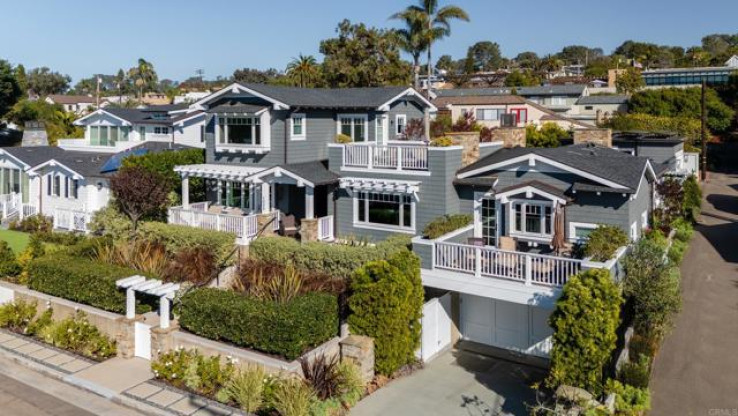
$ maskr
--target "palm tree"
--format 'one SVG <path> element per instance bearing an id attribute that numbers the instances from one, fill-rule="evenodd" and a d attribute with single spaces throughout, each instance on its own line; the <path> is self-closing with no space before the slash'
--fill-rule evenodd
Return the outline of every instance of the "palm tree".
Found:
<path id="1" fill-rule="evenodd" d="M 390 19 L 400 20 L 404 22 L 405 27 L 396 31 L 399 38 L 401 48 L 413 57 L 413 61 L 414 85 L 415 89 L 419 89 L 420 56 L 428 47 L 426 40 L 423 35 L 425 28 L 425 15 L 418 10 L 413 8 L 409 8 L 391 16 Z"/>
<path id="2" fill-rule="evenodd" d="M 317 61 L 315 57 L 311 55 L 304 55 L 300 54 L 297 58 L 293 58 L 291 62 L 288 64 L 286 72 L 292 79 L 299 82 L 299 87 L 304 88 L 310 84 L 314 78 L 318 70 Z"/>
<path id="3" fill-rule="evenodd" d="M 394 15 L 397 18 L 411 22 L 407 29 L 416 33 L 418 45 L 426 50 L 427 54 L 427 68 L 429 80 L 429 90 L 430 88 L 430 76 L 432 73 L 432 47 L 433 43 L 441 39 L 450 35 L 451 31 L 450 21 L 456 19 L 466 21 L 470 20 L 468 14 L 460 7 L 451 5 L 439 8 L 438 0 L 420 0 L 420 4 L 409 6 L 404 10 Z"/>
<path id="4" fill-rule="evenodd" d="M 129 70 L 129 78 L 135 79 L 135 85 L 139 87 L 139 99 L 142 98 L 146 87 L 149 86 L 156 81 L 157 76 L 152 63 L 149 62 L 142 58 L 139 58 L 137 65 Z"/>

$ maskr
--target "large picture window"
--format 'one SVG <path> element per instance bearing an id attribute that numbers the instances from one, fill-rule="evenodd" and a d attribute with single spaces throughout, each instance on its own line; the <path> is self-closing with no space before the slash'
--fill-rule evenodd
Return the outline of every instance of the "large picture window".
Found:
<path id="1" fill-rule="evenodd" d="M 364 224 L 374 224 L 378 225 L 410 229 L 414 229 L 414 203 L 411 195 L 360 192 L 357 198 L 357 203 L 356 222 Z"/>
<path id="2" fill-rule="evenodd" d="M 368 118 L 364 115 L 343 115 L 339 117 L 339 129 L 341 134 L 351 137 L 353 142 L 365 142 L 369 140 L 367 133 Z"/>
<path id="3" fill-rule="evenodd" d="M 551 236 L 552 232 L 553 222 L 552 205 L 544 202 L 513 202 L 512 209 L 514 219 L 511 227 L 513 232 L 545 236 Z"/>
<path id="4" fill-rule="evenodd" d="M 494 121 L 499 120 L 499 117 L 503 110 L 497 109 L 476 109 L 476 116 L 477 120 L 486 121 Z"/>
<path id="5" fill-rule="evenodd" d="M 233 144 L 256 145 L 261 145 L 261 129 L 259 117 L 221 117 L 218 119 L 219 127 L 219 140 L 220 144 Z"/>
<path id="6" fill-rule="evenodd" d="M 119 141 L 128 141 L 130 127 L 100 126 L 89 126 L 90 136 L 90 144 L 96 146 L 115 146 L 115 143 Z"/>
<path id="7" fill-rule="evenodd" d="M 222 206 L 235 208 L 250 209 L 249 185 L 240 182 L 220 181 L 218 188 L 218 204 Z"/>

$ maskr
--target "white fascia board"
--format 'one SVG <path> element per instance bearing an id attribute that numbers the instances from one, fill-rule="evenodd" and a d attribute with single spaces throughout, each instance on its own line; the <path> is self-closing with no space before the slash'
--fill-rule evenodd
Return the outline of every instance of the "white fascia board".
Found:
<path id="1" fill-rule="evenodd" d="M 303 178 L 287 170 L 280 167 L 274 167 L 253 175 L 250 179 L 260 179 L 266 176 L 273 174 L 278 177 L 278 176 L 285 175 L 304 185 L 313 188 L 315 187 L 314 183 Z"/>
<path id="2" fill-rule="evenodd" d="M 554 201 L 564 204 L 567 203 L 565 199 L 541 190 L 534 186 L 530 185 L 528 186 L 519 188 L 500 193 L 495 194 L 495 199 L 501 199 L 506 198 L 510 196 L 522 193 L 533 193 L 548 199 Z"/>
<path id="3" fill-rule="evenodd" d="M 610 187 L 617 189 L 629 189 L 620 184 L 572 167 L 568 165 L 558 162 L 542 156 L 531 153 L 513 158 L 500 162 L 463 173 L 457 176 L 461 179 L 466 178 L 514 164 L 525 161 L 532 163 L 541 162 L 563 170 L 604 185 Z"/>
<path id="4" fill-rule="evenodd" d="M 206 105 L 214 99 L 230 92 L 234 93 L 245 92 L 247 93 L 263 99 L 272 103 L 274 108 L 280 110 L 284 110 L 289 109 L 289 105 L 286 104 L 252 89 L 246 87 L 236 82 L 214 93 L 203 98 L 192 105 L 191 108 L 204 110 Z"/>
<path id="5" fill-rule="evenodd" d="M 132 126 L 132 123 L 103 109 L 101 108 L 73 122 L 74 125 L 81 126 L 87 126 L 82 122 L 93 116 L 105 114 L 122 122 L 123 126 Z"/>
<path id="6" fill-rule="evenodd" d="M 51 159 L 41 164 L 37 165 L 27 171 L 30 174 L 39 174 L 40 170 L 47 166 L 56 167 L 60 167 L 67 171 L 73 175 L 73 179 L 84 179 L 84 176 L 75 171 L 67 166 L 54 159 Z"/>
<path id="7" fill-rule="evenodd" d="M 27 170 L 32 167 L 15 156 L 4 150 L 0 148 L 0 154 L 5 155 L 14 160 L 21 166 L 23 170 Z"/>
<path id="8" fill-rule="evenodd" d="M 399 94 L 377 108 L 377 111 L 389 111 L 391 104 L 401 98 L 407 96 L 412 96 L 420 99 L 423 103 L 427 105 L 430 112 L 436 112 L 437 108 L 421 94 L 412 88 L 408 88 L 408 89 Z"/>

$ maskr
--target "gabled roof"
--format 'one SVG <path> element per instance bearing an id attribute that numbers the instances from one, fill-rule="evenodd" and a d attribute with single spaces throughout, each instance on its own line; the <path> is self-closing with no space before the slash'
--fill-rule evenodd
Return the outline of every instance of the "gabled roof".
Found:
<path id="1" fill-rule="evenodd" d="M 41 163 L 35 165 L 29 172 L 36 171 L 48 165 L 55 163 L 59 164 L 84 177 L 98 177 L 102 176 L 101 169 L 111 156 L 109 153 L 86 152 L 80 151 L 70 151 L 62 149 L 62 152 L 58 153 L 52 157 Z"/>
<path id="2" fill-rule="evenodd" d="M 464 96 L 468 97 L 475 96 L 502 95 L 512 95 L 514 90 L 519 96 L 547 96 L 562 95 L 581 96 L 587 87 L 586 85 L 579 85 L 567 84 L 563 85 L 554 85 L 526 87 L 485 88 L 476 88 L 444 89 L 433 91 L 437 97 L 457 97 Z"/>
<path id="3" fill-rule="evenodd" d="M 273 175 L 280 175 L 284 174 L 292 177 L 297 181 L 313 187 L 327 184 L 338 183 L 340 176 L 327 169 L 327 161 L 311 161 L 309 162 L 286 164 L 277 165 L 259 172 L 252 176 L 251 179 L 260 179 L 266 176 Z"/>
<path id="4" fill-rule="evenodd" d="M 581 144 L 555 148 L 524 148 L 520 147 L 500 150 L 458 171 L 459 179 L 497 170 L 504 170 L 505 166 L 527 161 L 534 164 L 540 162 L 565 170 L 602 185 L 620 190 L 625 193 L 636 192 L 645 169 L 650 168 L 649 160 L 644 157 L 636 157 L 614 149 L 596 146 L 591 144 Z"/>
<path id="5" fill-rule="evenodd" d="M 59 156 L 65 152 L 63 149 L 55 146 L 32 146 L 28 147 L 6 147 L 2 148 L 2 151 L 7 153 L 31 167 L 35 166 L 42 163 Z"/>
<path id="6" fill-rule="evenodd" d="M 446 96 L 438 95 L 433 101 L 434 105 L 439 108 L 445 107 L 449 105 L 497 105 L 520 104 L 524 104 L 527 102 L 523 97 L 514 95 L 468 95 Z"/>
<path id="7" fill-rule="evenodd" d="M 500 189 L 496 190 L 496 194 L 509 194 L 513 195 L 516 191 L 520 190 L 521 192 L 530 187 L 535 188 L 543 192 L 562 199 L 569 199 L 566 195 L 564 190 L 543 182 L 535 180 L 523 182 Z"/>
<path id="8" fill-rule="evenodd" d="M 592 96 L 581 97 L 577 102 L 578 105 L 617 105 L 626 104 L 628 101 L 628 97 L 624 95 L 590 95 Z"/>
<path id="9" fill-rule="evenodd" d="M 107 107 L 98 111 L 103 111 L 134 124 L 145 124 L 168 125 L 172 124 L 171 118 L 163 119 L 156 119 L 153 117 L 153 113 L 158 113 L 159 111 L 136 109 L 132 109 L 113 107 Z"/>
<path id="10" fill-rule="evenodd" d="M 262 105 L 257 105 L 244 103 L 233 100 L 229 100 L 229 101 L 222 103 L 208 109 L 207 113 L 257 113 L 269 107 Z"/>
<path id="11" fill-rule="evenodd" d="M 393 102 L 405 96 L 413 97 L 435 110 L 434 106 L 419 93 L 411 88 L 400 86 L 361 88 L 303 88 L 250 83 L 235 83 L 197 102 L 195 106 L 203 105 L 229 92 L 241 92 L 250 93 L 269 102 L 278 107 L 349 109 L 381 109 Z"/>

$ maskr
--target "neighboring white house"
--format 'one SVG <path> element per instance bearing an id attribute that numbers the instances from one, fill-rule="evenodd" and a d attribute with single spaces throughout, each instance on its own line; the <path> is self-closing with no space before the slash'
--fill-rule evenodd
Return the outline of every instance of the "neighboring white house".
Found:
<path id="1" fill-rule="evenodd" d="M 173 104 L 177 105 L 178 104 L 184 104 L 193 103 L 198 101 L 206 97 L 212 93 L 208 91 L 201 92 L 199 91 L 191 91 L 181 95 L 175 96 L 173 100 Z"/>
<path id="2" fill-rule="evenodd" d="M 52 104 L 60 104 L 66 112 L 71 112 L 78 115 L 82 115 L 94 110 L 97 106 L 97 101 L 95 97 L 82 95 L 50 95 L 45 98 L 45 102 Z M 108 103 L 105 99 L 101 98 L 100 101 L 100 107 L 105 107 Z"/>
<path id="3" fill-rule="evenodd" d="M 576 104 L 567 116 L 569 117 L 589 124 L 595 126 L 599 120 L 609 119 L 617 113 L 626 113 L 628 110 L 628 97 L 624 95 L 590 95 L 579 99 Z"/>
<path id="4" fill-rule="evenodd" d="M 166 142 L 194 147 L 204 148 L 203 133 L 205 122 L 205 113 L 197 110 L 189 110 L 186 106 L 178 105 L 162 105 L 160 106 L 151 106 L 141 109 L 131 109 L 112 107 L 98 110 L 76 121 L 76 125 L 85 126 L 85 135 L 83 139 L 69 139 L 60 141 L 59 146 L 69 150 L 92 151 L 115 153 L 132 147 L 145 142 Z"/>

